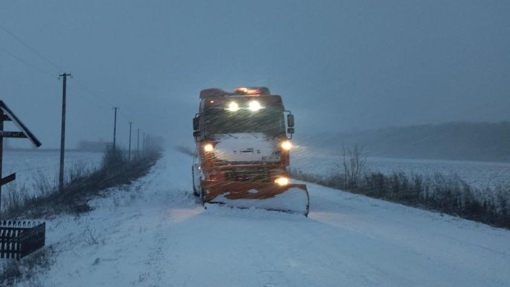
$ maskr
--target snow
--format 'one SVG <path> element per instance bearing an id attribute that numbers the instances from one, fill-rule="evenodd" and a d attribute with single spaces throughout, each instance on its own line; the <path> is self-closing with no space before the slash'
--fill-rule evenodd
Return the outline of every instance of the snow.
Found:
<path id="1" fill-rule="evenodd" d="M 262 200 L 256 199 L 241 199 L 231 200 L 227 198 L 230 193 L 222 194 L 214 198 L 211 202 L 225 204 L 226 206 L 244 208 L 255 208 L 286 211 L 305 215 L 307 212 L 309 199 L 305 191 L 296 187 L 291 187 L 283 193 L 267 199 Z M 257 190 L 250 190 L 249 193 L 257 193 Z"/>
<path id="2" fill-rule="evenodd" d="M 263 133 L 233 133 L 231 134 L 220 134 L 216 136 L 220 141 L 216 144 L 214 153 L 218 159 L 231 162 L 262 161 L 278 161 L 280 157 L 275 157 L 274 155 L 276 147 L 274 142 L 267 139 Z"/>
<path id="3" fill-rule="evenodd" d="M 20 151 L 14 150 L 5 150 L 3 160 L 3 177 L 12 173 L 16 173 L 16 179 L 15 183 L 19 185 L 25 185 L 32 188 L 39 175 L 52 181 L 58 180 L 58 176 L 60 163 L 60 151 L 36 150 L 29 151 L 25 150 Z M 104 153 L 95 152 L 66 151 L 65 158 L 65 162 L 66 176 L 72 169 L 92 169 L 98 166 L 101 162 Z"/>
<path id="4" fill-rule="evenodd" d="M 253 209 L 233 209 L 217 205 L 204 209 L 192 197 L 189 170 L 192 158 L 170 151 L 156 165 L 150 174 L 130 186 L 107 191 L 108 196 L 92 201 L 94 211 L 78 217 L 66 216 L 47 221 L 47 245 L 53 245 L 56 250 L 55 261 L 50 271 L 36 276 L 43 286 L 507 286 L 510 281 L 510 231 L 439 214 L 351 194 L 307 183 L 310 196 L 310 213 L 308 218 L 299 215 Z M 18 286 L 30 286 L 25 282 Z"/>
<path id="5" fill-rule="evenodd" d="M 407 174 L 416 174 L 430 176 L 438 173 L 447 176 L 457 176 L 472 186 L 481 189 L 489 187 L 494 188 L 500 185 L 510 185 L 510 163 L 498 162 L 487 162 L 440 160 L 415 159 L 368 157 L 366 163 L 366 168 L 373 172 L 380 172 L 384 174 L 391 174 L 395 172 L 403 172 Z M 300 151 L 292 154 L 291 162 L 292 168 L 296 168 L 302 172 L 323 175 L 341 172 L 341 155 L 339 152 L 335 153 L 321 153 L 310 151 L 310 148 L 302 146 L 295 146 Z M 319 167 L 316 162 L 321 162 Z"/>

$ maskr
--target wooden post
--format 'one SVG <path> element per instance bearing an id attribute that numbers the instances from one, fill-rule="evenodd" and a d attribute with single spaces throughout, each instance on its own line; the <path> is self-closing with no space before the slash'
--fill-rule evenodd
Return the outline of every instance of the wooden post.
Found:
<path id="1" fill-rule="evenodd" d="M 2 179 L 3 174 L 2 176 L 3 156 L 3 134 L 0 137 L 0 179 Z M 0 133 L 3 133 L 4 123 L 5 115 L 2 109 L 0 109 Z M 2 203 L 2 184 L 0 184 L 0 211 L 1 213 Z"/>
<path id="2" fill-rule="evenodd" d="M 64 168 L 65 146 L 65 132 L 66 110 L 66 84 L 67 76 L 71 76 L 71 74 L 63 73 L 65 74 L 59 75 L 64 78 L 63 79 L 62 103 L 62 111 L 61 134 L 61 138 L 60 155 L 60 159 L 59 182 L 59 191 L 62 192 L 64 187 Z"/>
<path id="3" fill-rule="evenodd" d="M 130 122 L 129 125 L 130 125 L 129 134 L 129 142 L 128 157 L 129 162 L 131 159 L 131 148 L 132 132 L 132 122 Z"/>
<path id="4" fill-rule="evenodd" d="M 116 146 L 116 133 L 117 117 L 117 111 L 119 108 L 117 107 L 112 108 L 114 109 L 114 123 L 113 140 L 113 149 L 115 152 Z"/>
<path id="5" fill-rule="evenodd" d="M 137 132 L 137 151 L 136 155 L 139 156 L 140 148 L 140 130 L 138 127 Z"/>

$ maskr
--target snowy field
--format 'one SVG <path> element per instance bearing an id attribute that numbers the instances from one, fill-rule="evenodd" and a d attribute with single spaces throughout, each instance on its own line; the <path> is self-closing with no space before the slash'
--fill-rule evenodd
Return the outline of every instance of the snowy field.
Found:
<path id="1" fill-rule="evenodd" d="M 4 177 L 12 173 L 16 173 L 16 185 L 26 185 L 29 189 L 33 186 L 34 180 L 40 175 L 57 183 L 58 179 L 60 160 L 60 151 L 54 151 L 37 150 L 29 151 L 10 151 L 4 151 L 3 164 L 3 175 Z M 92 168 L 99 166 L 104 153 L 68 151 L 65 155 L 65 164 L 66 176 L 70 170 L 81 167 Z"/>
<path id="2" fill-rule="evenodd" d="M 36 276 L 17 286 L 102 286 L 315 286 L 319 287 L 336 286 L 446 286 L 510 286 L 510 231 L 439 214 L 308 184 L 311 203 L 309 217 L 261 210 L 241 210 L 212 205 L 204 210 L 190 194 L 190 173 L 191 158 L 175 152 L 167 152 L 148 175 L 127 188 L 109 190 L 108 195 L 92 201 L 93 211 L 79 217 L 63 216 L 47 221 L 47 245 L 52 245 L 56 252 L 51 271 Z"/>
<path id="3" fill-rule="evenodd" d="M 400 172 L 430 175 L 437 173 L 445 175 L 457 175 L 471 185 L 478 188 L 493 187 L 499 184 L 510 185 L 510 163 L 461 161 L 383 158 L 369 157 L 367 161 L 367 168 L 372 171 L 376 171 L 386 174 L 390 174 L 394 172 Z M 59 168 L 59 152 L 55 151 L 6 151 L 4 154 L 3 177 L 16 171 L 18 184 L 31 184 L 39 172 L 48 178 L 57 180 Z M 291 167 L 307 173 L 326 175 L 340 171 L 341 158 L 339 154 L 325 154 L 308 150 L 299 147 L 291 154 Z M 66 159 L 65 166 L 67 171 L 79 166 L 94 167 L 100 165 L 103 153 L 83 152 L 66 152 Z"/>
<path id="4" fill-rule="evenodd" d="M 390 174 L 394 172 L 403 172 L 409 174 L 413 174 L 432 175 L 438 173 L 448 176 L 458 176 L 463 180 L 472 186 L 479 188 L 494 187 L 498 185 L 510 185 L 510 163 L 490 162 L 459 161 L 439 160 L 403 159 L 368 157 L 366 165 L 367 169 L 374 172 L 380 172 L 384 174 Z M 291 163 L 291 167 L 306 173 L 321 175 L 327 175 L 341 171 L 341 164 L 342 160 L 340 154 L 327 154 L 311 151 L 303 147 L 298 147 L 292 155 Z"/>

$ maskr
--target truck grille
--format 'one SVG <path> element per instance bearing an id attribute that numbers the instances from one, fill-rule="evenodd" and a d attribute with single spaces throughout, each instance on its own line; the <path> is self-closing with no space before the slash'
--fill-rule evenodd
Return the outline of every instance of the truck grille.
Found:
<path id="1" fill-rule="evenodd" d="M 270 171 L 266 169 L 259 169 L 255 170 L 251 169 L 247 170 L 239 170 L 235 169 L 237 170 L 226 170 L 225 172 L 225 176 L 226 180 L 231 181 L 257 182 L 270 182 Z"/>

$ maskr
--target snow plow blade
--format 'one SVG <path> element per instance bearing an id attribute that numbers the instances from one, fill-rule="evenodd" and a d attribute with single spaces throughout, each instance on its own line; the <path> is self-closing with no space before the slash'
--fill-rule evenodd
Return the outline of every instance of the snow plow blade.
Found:
<path id="1" fill-rule="evenodd" d="M 307 216 L 309 211 L 309 195 L 305 184 L 290 184 L 285 186 L 281 186 L 277 184 L 269 183 L 239 182 L 236 181 L 224 182 L 202 181 L 202 187 L 204 192 L 203 197 L 204 203 L 212 203 L 223 204 L 227 206 L 241 208 L 256 208 L 268 210 L 302 214 Z"/>

